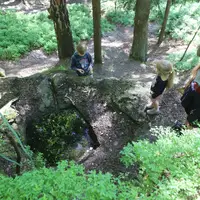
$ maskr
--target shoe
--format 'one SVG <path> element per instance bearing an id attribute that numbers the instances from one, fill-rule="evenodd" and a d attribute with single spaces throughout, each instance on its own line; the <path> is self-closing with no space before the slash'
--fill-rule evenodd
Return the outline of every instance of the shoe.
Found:
<path id="1" fill-rule="evenodd" d="M 147 105 L 146 106 L 147 109 L 152 109 L 153 107 L 153 105 L 149 104 Z"/>
<path id="2" fill-rule="evenodd" d="M 159 114 L 160 113 L 159 109 L 152 108 L 152 109 L 147 110 L 147 114 L 152 115 Z"/>
<path id="3" fill-rule="evenodd" d="M 144 113 L 145 112 L 148 110 L 153 108 L 153 106 L 151 105 L 146 105 L 144 109 Z"/>
<path id="4" fill-rule="evenodd" d="M 176 120 L 174 124 L 171 128 L 173 129 L 171 130 L 174 130 L 177 134 L 179 136 L 183 134 L 182 130 L 186 129 L 185 128 L 183 124 L 177 120 Z"/>

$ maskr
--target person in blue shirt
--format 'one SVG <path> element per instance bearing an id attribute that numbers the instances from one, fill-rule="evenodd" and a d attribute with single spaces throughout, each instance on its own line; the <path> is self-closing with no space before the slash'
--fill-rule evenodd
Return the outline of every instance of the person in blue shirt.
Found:
<path id="1" fill-rule="evenodd" d="M 76 51 L 73 55 L 71 59 L 71 69 L 75 71 L 76 71 L 77 75 L 80 76 L 85 76 L 89 75 L 93 77 L 93 63 L 91 55 L 87 52 L 87 46 L 83 43 L 79 43 L 76 47 Z"/>
<path id="2" fill-rule="evenodd" d="M 148 114 L 152 115 L 153 114 L 159 114 L 159 102 L 162 96 L 162 95 L 166 88 L 170 88 L 173 86 L 174 74 L 175 74 L 174 72 L 172 63 L 166 60 L 160 60 L 155 62 L 157 71 L 157 74 L 151 86 L 151 102 L 147 105 L 145 109 L 147 113 Z"/>

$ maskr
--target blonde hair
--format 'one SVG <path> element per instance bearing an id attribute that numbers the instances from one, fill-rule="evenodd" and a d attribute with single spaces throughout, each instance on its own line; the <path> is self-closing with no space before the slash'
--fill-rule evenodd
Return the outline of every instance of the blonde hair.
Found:
<path id="1" fill-rule="evenodd" d="M 197 66 L 192 69 L 191 73 L 191 77 L 187 83 L 186 83 L 185 87 L 187 88 L 196 77 L 198 70 L 200 70 L 200 64 L 197 65 Z"/>
<path id="2" fill-rule="evenodd" d="M 81 43 L 81 41 L 76 47 L 77 52 L 81 55 L 84 55 L 87 49 L 87 47 L 85 43 Z"/>
<path id="3" fill-rule="evenodd" d="M 166 88 L 172 88 L 172 87 L 174 83 L 174 79 L 175 73 L 173 68 L 173 64 L 169 61 L 165 60 L 160 60 L 155 62 L 156 64 L 157 74 L 160 76 L 168 76 L 167 80 L 168 80 Z"/>

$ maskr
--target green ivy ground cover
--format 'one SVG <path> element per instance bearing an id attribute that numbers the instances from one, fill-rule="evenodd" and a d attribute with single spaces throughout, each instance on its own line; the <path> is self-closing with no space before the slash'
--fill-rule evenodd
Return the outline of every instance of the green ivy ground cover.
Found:
<path id="1" fill-rule="evenodd" d="M 47 16 L 48 16 L 47 12 L 42 12 L 35 14 L 26 14 L 11 12 L 7 11 L 7 12 L 0 10 L 0 41 L 1 39 L 0 48 L 0 59 L 16 59 L 21 55 L 33 49 L 39 48 L 43 48 L 46 53 L 50 53 L 54 52 L 57 48 L 57 43 L 53 23 Z M 90 10 L 86 6 L 79 4 L 73 4 L 68 6 L 69 13 L 74 42 L 76 43 L 81 40 L 87 40 L 91 38 L 93 34 L 93 23 Z M 108 23 L 107 19 L 102 19 L 102 33 L 107 32 L 113 30 L 114 26 Z"/>

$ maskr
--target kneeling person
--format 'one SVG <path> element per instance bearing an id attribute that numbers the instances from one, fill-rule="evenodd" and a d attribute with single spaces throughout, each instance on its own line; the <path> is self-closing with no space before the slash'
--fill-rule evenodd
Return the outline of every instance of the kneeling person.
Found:
<path id="1" fill-rule="evenodd" d="M 85 50 L 87 50 L 87 46 L 85 44 L 79 43 L 76 47 L 76 52 L 74 54 L 71 59 L 71 69 L 75 71 L 78 75 L 79 76 L 85 76 L 89 75 L 93 76 L 93 63 L 91 55 Z"/>

